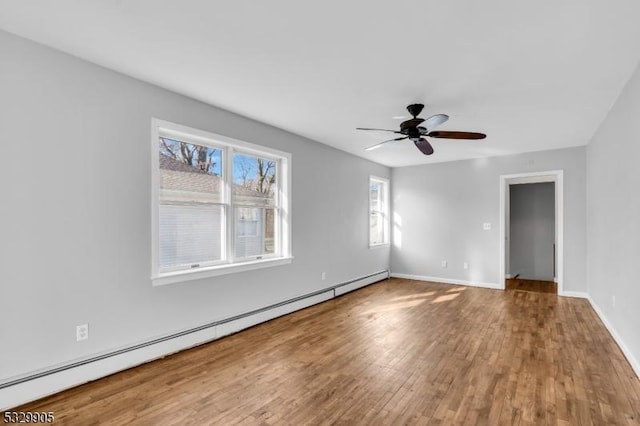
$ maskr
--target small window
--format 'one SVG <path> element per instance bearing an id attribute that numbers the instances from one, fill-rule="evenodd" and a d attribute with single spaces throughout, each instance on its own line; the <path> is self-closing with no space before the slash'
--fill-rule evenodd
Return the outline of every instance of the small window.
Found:
<path id="1" fill-rule="evenodd" d="M 159 284 L 272 265 L 274 261 L 291 259 L 289 225 L 290 221 L 289 180 L 288 173 L 290 158 L 288 154 L 263 147 L 154 119 L 153 134 L 153 260 L 152 279 Z"/>
<path id="2" fill-rule="evenodd" d="M 387 179 L 371 176 L 369 183 L 369 245 L 373 246 L 389 244 L 389 182 Z"/>

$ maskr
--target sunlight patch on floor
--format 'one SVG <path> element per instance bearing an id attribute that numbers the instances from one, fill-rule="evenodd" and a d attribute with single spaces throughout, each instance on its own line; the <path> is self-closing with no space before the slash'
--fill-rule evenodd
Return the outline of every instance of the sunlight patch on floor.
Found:
<path id="1" fill-rule="evenodd" d="M 408 300 L 413 299 L 424 298 L 436 294 L 436 292 L 435 291 L 432 291 L 428 292 L 420 293 L 409 295 L 396 297 L 390 300 L 393 301 Z"/>
<path id="2" fill-rule="evenodd" d="M 436 303 L 440 303 L 450 301 L 456 298 L 461 294 L 459 293 L 451 293 L 449 294 L 440 296 L 435 299 L 431 302 L 432 304 Z"/>
<path id="3" fill-rule="evenodd" d="M 375 313 L 379 313 L 414 307 L 422 304 L 427 300 L 421 299 L 413 300 L 388 304 L 373 308 L 367 311 L 363 312 L 364 315 Z"/>

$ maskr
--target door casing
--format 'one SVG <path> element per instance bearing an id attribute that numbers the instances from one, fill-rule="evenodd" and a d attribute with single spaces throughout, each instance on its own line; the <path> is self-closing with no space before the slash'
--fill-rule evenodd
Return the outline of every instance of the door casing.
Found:
<path id="1" fill-rule="evenodd" d="M 499 282 L 500 288 L 505 289 L 506 271 L 506 267 L 508 260 L 507 240 L 509 221 L 509 186 L 512 184 L 555 182 L 555 209 L 556 257 L 556 280 L 558 288 L 558 295 L 564 295 L 563 279 L 564 275 L 563 261 L 564 243 L 563 245 L 564 223 L 563 170 L 555 170 L 551 171 L 544 171 L 516 174 L 500 175 L 500 196 L 499 269 Z"/>

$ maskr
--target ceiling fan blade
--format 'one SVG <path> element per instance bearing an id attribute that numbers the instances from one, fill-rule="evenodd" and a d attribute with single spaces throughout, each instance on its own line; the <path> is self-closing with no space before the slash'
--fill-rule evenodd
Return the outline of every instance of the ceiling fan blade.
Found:
<path id="1" fill-rule="evenodd" d="M 444 123 L 449 120 L 449 116 L 445 114 L 438 114 L 430 117 L 424 121 L 423 126 L 425 127 L 429 130 L 431 130 Z"/>
<path id="2" fill-rule="evenodd" d="M 430 155 L 434 153 L 434 150 L 430 143 L 425 139 L 421 138 L 417 140 L 414 139 L 413 141 L 416 146 L 422 153 L 426 155 Z"/>
<path id="3" fill-rule="evenodd" d="M 477 140 L 486 138 L 486 134 L 480 133 L 471 132 L 451 131 L 433 131 L 426 136 L 438 138 L 457 139 Z"/>
<path id="4" fill-rule="evenodd" d="M 365 148 L 365 151 L 370 151 L 376 149 L 385 144 L 390 142 L 402 140 L 408 138 L 408 136 L 404 136 L 398 138 L 386 140 L 382 142 L 376 144 Z"/>
<path id="5" fill-rule="evenodd" d="M 401 134 L 401 132 L 396 130 L 383 129 L 373 128 L 356 128 L 356 130 L 375 131 L 380 131 L 391 132 Z"/>

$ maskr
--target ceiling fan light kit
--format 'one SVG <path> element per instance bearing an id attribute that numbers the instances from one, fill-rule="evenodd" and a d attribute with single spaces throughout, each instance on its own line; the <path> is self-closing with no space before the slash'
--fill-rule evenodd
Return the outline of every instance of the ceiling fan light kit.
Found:
<path id="1" fill-rule="evenodd" d="M 390 142 L 398 141 L 406 139 L 410 139 L 423 154 L 430 155 L 434 152 L 433 147 L 425 137 L 471 140 L 477 140 L 486 138 L 486 135 L 482 133 L 455 131 L 434 131 L 435 128 L 448 120 L 449 116 L 442 114 L 437 114 L 425 119 L 416 117 L 423 111 L 424 104 L 412 104 L 407 106 L 407 110 L 411 114 L 413 118 L 405 121 L 400 124 L 400 130 L 393 130 L 373 128 L 357 128 L 357 130 L 368 130 L 390 132 L 403 135 L 395 138 L 386 140 L 371 146 L 364 149 L 370 151 L 378 148 Z"/>

